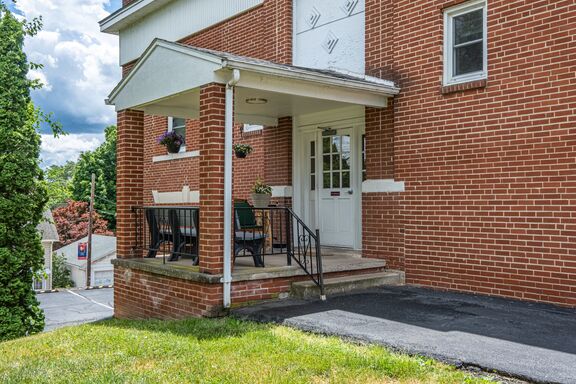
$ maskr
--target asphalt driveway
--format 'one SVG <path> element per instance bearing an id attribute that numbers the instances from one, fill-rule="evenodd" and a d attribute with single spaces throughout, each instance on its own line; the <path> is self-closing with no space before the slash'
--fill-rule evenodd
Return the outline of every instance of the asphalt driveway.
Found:
<path id="1" fill-rule="evenodd" d="M 246 319 L 281 323 L 308 331 L 341 336 L 364 342 L 371 342 L 412 354 L 420 354 L 461 366 L 478 367 L 535 382 L 576 383 L 576 310 L 489 297 L 441 292 L 413 287 L 384 287 L 368 291 L 328 298 L 328 302 L 281 301 L 234 310 L 235 316 Z"/>
<path id="2" fill-rule="evenodd" d="M 51 330 L 65 326 L 81 324 L 100 320 L 112 317 L 113 313 L 113 288 L 103 288 L 105 289 L 83 290 L 66 290 L 58 292 L 46 293 L 42 293 L 37 295 L 41 307 L 44 311 L 46 319 L 45 322 L 45 331 Z"/>

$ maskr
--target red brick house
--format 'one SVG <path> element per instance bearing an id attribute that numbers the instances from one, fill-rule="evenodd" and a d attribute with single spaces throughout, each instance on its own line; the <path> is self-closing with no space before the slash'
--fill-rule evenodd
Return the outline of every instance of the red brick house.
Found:
<path id="1" fill-rule="evenodd" d="M 409 284 L 576 306 L 576 4 L 572 1 L 480 0 L 457 1 L 319 0 L 124 0 L 124 7 L 101 22 L 102 32 L 119 34 L 123 78 L 107 100 L 118 110 L 118 259 L 115 266 L 116 315 L 122 317 L 175 317 L 217 315 L 223 308 L 288 294 L 294 281 L 323 283 L 335 277 L 352 276 L 360 281 L 384 271 Z M 249 211 L 263 229 L 260 238 L 241 228 L 234 199 L 250 199 L 250 188 L 258 176 L 272 186 L 275 209 Z M 286 256 L 267 255 L 265 268 L 255 268 L 250 258 L 236 258 L 239 232 L 251 243 Z M 177 154 L 169 154 L 155 139 L 168 130 L 185 135 L 185 144 Z M 250 144 L 255 150 L 246 158 L 234 158 L 232 144 Z M 173 254 L 180 241 L 184 248 L 195 247 L 197 258 L 187 259 Z M 162 221 L 180 224 L 162 231 Z M 190 218 L 190 225 L 182 224 L 182 217 Z"/>

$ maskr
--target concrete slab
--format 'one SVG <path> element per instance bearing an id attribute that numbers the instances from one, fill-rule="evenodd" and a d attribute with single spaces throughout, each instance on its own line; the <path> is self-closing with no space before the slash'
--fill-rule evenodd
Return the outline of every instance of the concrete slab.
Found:
<path id="1" fill-rule="evenodd" d="M 49 331 L 55 329 L 66 326 L 75 325 L 102 320 L 113 316 L 113 288 L 103 288 L 105 289 L 83 290 L 65 290 L 57 292 L 37 294 L 37 297 L 45 314 L 45 331 Z"/>
<path id="2" fill-rule="evenodd" d="M 364 342 L 375 343 L 412 354 L 424 355 L 457 365 L 476 367 L 535 382 L 558 383 L 576 383 L 576 310 L 504 299 L 436 291 L 413 287 L 381 287 L 362 292 L 328 298 L 327 302 L 315 301 L 311 302 L 288 300 L 234 310 L 235 316 L 250 320 L 278 322 L 308 331 L 336 335 Z"/>

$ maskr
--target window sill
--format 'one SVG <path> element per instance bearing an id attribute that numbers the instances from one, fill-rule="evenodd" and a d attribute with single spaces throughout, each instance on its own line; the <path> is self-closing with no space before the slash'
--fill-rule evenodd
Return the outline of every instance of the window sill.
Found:
<path id="1" fill-rule="evenodd" d="M 152 159 L 153 164 L 154 163 L 166 161 L 177 160 L 181 159 L 199 157 L 200 155 L 200 151 L 190 151 L 188 152 L 183 152 L 174 154 L 170 154 L 158 156 L 154 156 Z"/>
<path id="2" fill-rule="evenodd" d="M 480 79 L 482 80 L 477 80 L 460 83 L 450 85 L 442 86 L 440 90 L 442 94 L 447 94 L 464 91 L 475 89 L 479 89 L 487 87 L 487 79 Z"/>

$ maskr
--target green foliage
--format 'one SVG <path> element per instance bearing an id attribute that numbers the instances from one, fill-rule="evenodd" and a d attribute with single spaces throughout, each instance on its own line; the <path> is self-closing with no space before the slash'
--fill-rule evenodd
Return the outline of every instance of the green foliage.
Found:
<path id="1" fill-rule="evenodd" d="M 52 165 L 46 169 L 45 174 L 46 181 L 49 200 L 47 205 L 51 209 L 65 205 L 67 201 L 72 199 L 72 180 L 76 165 L 76 163 L 72 161 L 68 161 L 63 165 Z"/>
<path id="2" fill-rule="evenodd" d="M 253 152 L 253 147 L 248 144 L 242 144 L 238 143 L 233 145 L 233 149 L 236 154 L 242 154 L 247 155 Z"/>
<path id="3" fill-rule="evenodd" d="M 52 260 L 52 284 L 53 288 L 65 288 L 74 287 L 74 283 L 71 278 L 71 273 L 69 269 L 65 263 L 66 259 L 64 255 L 54 252 Z"/>
<path id="4" fill-rule="evenodd" d="M 33 272 L 43 268 L 43 251 L 36 227 L 41 220 L 46 200 L 46 191 L 43 181 L 43 173 L 39 166 L 40 137 L 37 131 L 39 122 L 38 113 L 30 101 L 30 88 L 32 84 L 26 77 L 29 67 L 23 48 L 24 37 L 27 32 L 25 22 L 18 21 L 0 2 L 0 200 L 0 341 L 23 336 L 42 331 L 44 324 L 44 316 L 39 306 L 32 288 Z"/>
<path id="5" fill-rule="evenodd" d="M 258 177 L 252 188 L 252 192 L 256 194 L 261 194 L 272 195 L 272 190 L 271 186 L 267 185 L 263 181 L 260 177 Z"/>
<path id="6" fill-rule="evenodd" d="M 474 378 L 451 367 L 426 358 L 409 356 L 391 352 L 379 346 L 356 345 L 336 338 L 313 335 L 281 326 L 250 323 L 231 319 L 191 319 L 183 321 L 138 321 L 116 320 L 65 328 L 26 339 L 0 344 L 0 382 L 7 384 L 16 383 L 238 383 L 429 383 L 490 383 L 488 379 Z"/>
<path id="7" fill-rule="evenodd" d="M 72 181 L 72 198 L 77 201 L 89 201 L 90 197 L 91 173 L 96 174 L 95 205 L 95 209 L 102 217 L 108 221 L 110 225 L 110 229 L 114 229 L 116 221 L 116 155 L 117 133 L 116 126 L 110 126 L 105 129 L 105 142 L 94 151 L 88 151 L 81 154 L 75 169 Z"/>

